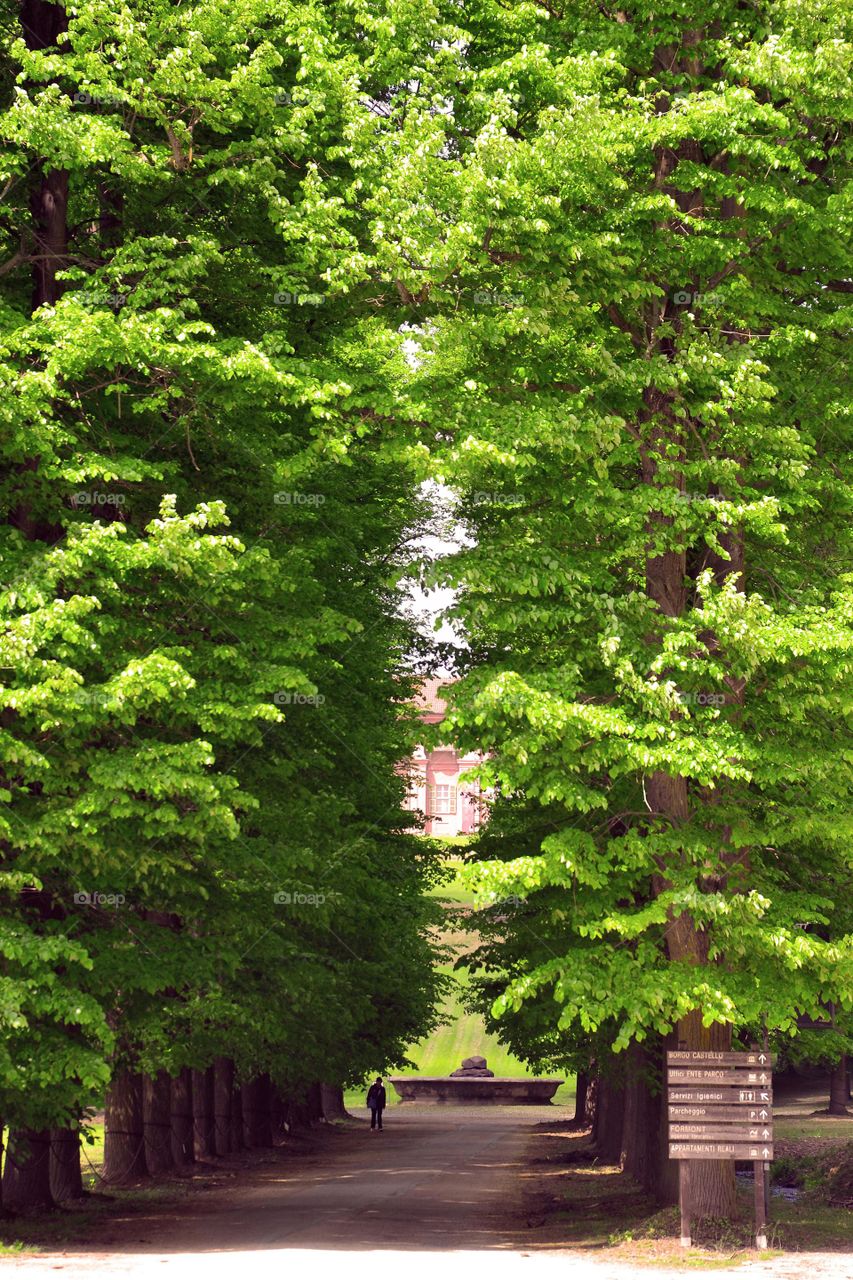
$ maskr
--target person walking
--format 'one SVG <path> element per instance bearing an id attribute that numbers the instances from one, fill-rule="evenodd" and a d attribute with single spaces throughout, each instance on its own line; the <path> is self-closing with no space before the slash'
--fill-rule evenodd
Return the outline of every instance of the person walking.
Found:
<path id="1" fill-rule="evenodd" d="M 367 1105 L 371 1112 L 371 1129 L 383 1130 L 382 1115 L 386 1105 L 386 1092 L 381 1077 L 377 1077 L 376 1081 L 371 1085 L 367 1095 Z"/>

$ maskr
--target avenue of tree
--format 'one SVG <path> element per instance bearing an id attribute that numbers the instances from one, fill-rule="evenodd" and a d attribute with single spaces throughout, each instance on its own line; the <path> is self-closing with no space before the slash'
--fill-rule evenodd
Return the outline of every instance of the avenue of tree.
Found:
<path id="1" fill-rule="evenodd" d="M 79 1191 L 78 1122 L 107 1093 L 106 1179 L 116 1181 L 271 1138 L 270 1123 L 340 1105 L 332 1087 L 392 1062 L 432 1024 L 436 984 L 430 940 L 433 855 L 401 830 L 404 781 L 395 768 L 411 749 L 411 723 L 402 710 L 414 686 L 403 664 L 416 642 L 398 607 L 407 540 L 423 521 L 414 495 L 423 469 L 410 434 L 387 430 L 391 375 L 404 367 L 394 310 L 372 304 L 378 269 L 357 172 L 372 143 L 358 88 L 357 30 L 336 37 L 331 15 L 267 3 L 58 5 L 28 0 L 3 5 L 3 188 L 0 341 L 3 428 L 2 847 L 0 1114 L 10 1133 L 3 1185 L 7 1209 L 36 1208 Z"/>
<path id="2" fill-rule="evenodd" d="M 428 476 L 448 484 L 469 540 L 439 568 L 466 636 L 451 708 L 457 743 L 491 753 L 482 773 L 496 797 L 473 872 L 496 902 L 482 914 L 476 1004 L 522 1058 L 593 1077 L 598 1141 L 664 1199 L 674 1193 L 662 1132 L 660 1065 L 666 1044 L 722 1048 L 758 1041 L 794 1055 L 798 1018 L 834 1021 L 810 1046 L 834 1065 L 853 1044 L 849 705 L 851 657 L 849 388 L 841 377 L 849 312 L 851 31 L 841 0 L 666 0 L 623 5 L 497 0 L 88 0 L 82 5 L 2 0 L 0 360 L 3 465 L 0 999 L 0 1115 L 11 1132 L 2 1190 L 11 1209 L 42 1207 L 79 1191 L 79 1124 L 107 1096 L 106 1178 L 117 1181 L 272 1138 L 272 1125 L 340 1107 L 340 1085 L 397 1062 L 436 1017 L 429 889 L 441 873 L 429 844 L 407 835 L 400 813 L 418 641 L 400 586 L 430 515 L 417 495 Z M 691 1168 L 695 1211 L 723 1216 L 734 1208 L 733 1167 L 709 1161 Z"/>

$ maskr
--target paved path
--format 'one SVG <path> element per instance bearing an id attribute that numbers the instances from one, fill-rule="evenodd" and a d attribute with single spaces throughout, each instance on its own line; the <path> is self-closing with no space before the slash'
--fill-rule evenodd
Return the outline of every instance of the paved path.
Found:
<path id="1" fill-rule="evenodd" d="M 5 1259 L 3 1269 L 23 1280 L 39 1280 L 59 1274 L 87 1280 L 153 1280 L 268 1280 L 337 1280 L 337 1276 L 369 1280 L 553 1280 L 632 1280 L 643 1274 L 651 1280 L 671 1280 L 685 1273 L 598 1261 L 590 1251 L 566 1252 L 538 1244 L 523 1212 L 520 1190 L 525 1169 L 524 1154 L 532 1126 L 544 1119 L 540 1108 L 403 1109 L 393 1108 L 382 1134 L 363 1129 L 335 1133 L 317 1155 L 288 1157 L 239 1177 L 239 1182 L 192 1196 L 177 1209 L 154 1203 L 145 1212 L 98 1222 L 98 1237 L 82 1250 Z M 735 1274 L 751 1280 L 853 1280 L 853 1260 L 832 1255 L 808 1255 L 739 1267 Z"/>

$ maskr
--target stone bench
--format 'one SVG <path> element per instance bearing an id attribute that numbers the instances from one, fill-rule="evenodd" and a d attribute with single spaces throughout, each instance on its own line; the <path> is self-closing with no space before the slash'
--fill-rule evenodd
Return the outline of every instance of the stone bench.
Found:
<path id="1" fill-rule="evenodd" d="M 436 1104 L 482 1104 L 549 1105 L 556 1090 L 565 1081 L 555 1077 L 523 1078 L 497 1078 L 489 1068 L 485 1057 L 474 1055 L 463 1060 L 462 1065 L 448 1077 L 391 1077 L 390 1081 L 403 1102 L 416 1102 Z"/>
<path id="2" fill-rule="evenodd" d="M 468 1077 L 391 1077 L 390 1081 L 403 1103 L 410 1102 L 458 1105 L 473 1104 L 524 1105 L 550 1105 L 553 1096 L 564 1080 L 556 1077 L 524 1078 Z"/>

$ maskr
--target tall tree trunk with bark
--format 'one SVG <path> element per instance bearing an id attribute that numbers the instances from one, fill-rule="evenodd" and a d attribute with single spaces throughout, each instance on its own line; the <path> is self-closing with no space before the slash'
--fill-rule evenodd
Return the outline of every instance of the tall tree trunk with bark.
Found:
<path id="1" fill-rule="evenodd" d="M 68 170 L 50 167 L 41 161 L 33 167 L 33 182 L 30 199 L 33 239 L 32 268 L 32 310 L 36 311 L 41 305 L 55 303 L 60 297 L 63 286 L 57 274 L 68 265 L 68 231 L 67 216 L 68 194 Z M 20 13 L 21 26 L 27 47 L 35 52 L 56 47 L 59 35 L 67 29 L 67 13 L 63 6 L 42 0 L 23 0 Z"/>
<path id="2" fill-rule="evenodd" d="M 602 1077 L 600 1081 L 595 1132 L 596 1149 L 601 1162 L 609 1164 L 619 1164 L 621 1160 L 626 1097 L 624 1088 L 621 1082 Z"/>
<path id="3" fill-rule="evenodd" d="M 192 1091 L 194 1126 L 194 1151 L 196 1159 L 210 1158 L 215 1155 L 213 1105 L 214 1107 L 214 1075 L 212 1066 L 203 1070 L 192 1069 Z"/>
<path id="4" fill-rule="evenodd" d="M 695 1217 L 731 1217 L 735 1209 L 736 1189 L 733 1164 L 722 1161 L 690 1161 L 690 1180 L 691 1209 Z M 650 556 L 646 563 L 646 590 L 666 618 L 676 618 L 682 613 L 686 602 L 685 587 L 686 557 L 684 552 L 670 552 L 659 556 Z M 686 777 L 655 771 L 647 777 L 645 785 L 646 803 L 652 820 L 667 824 L 677 841 L 677 830 L 689 821 L 690 810 Z M 686 912 L 671 914 L 665 937 L 670 961 L 706 967 L 709 963 L 709 939 Z M 690 1049 L 731 1049 L 731 1026 L 718 1024 L 705 1028 L 702 1022 L 702 1010 L 697 1008 L 678 1022 L 678 1042 Z M 652 433 L 653 446 L 680 448 L 681 442 L 674 427 L 666 432 L 657 428 Z M 652 390 L 647 398 L 650 414 L 659 420 L 670 412 L 666 399 Z M 645 448 L 643 456 L 643 479 L 650 486 L 655 486 L 657 467 L 651 448 Z M 673 887 L 664 874 L 653 878 L 654 891 L 659 896 Z M 650 526 L 671 524 L 671 516 L 652 515 Z"/>
<path id="5" fill-rule="evenodd" d="M 243 1097 L 241 1087 L 235 1082 L 232 1087 L 231 1110 L 231 1149 L 233 1153 L 242 1151 L 245 1147 L 243 1107 Z"/>
<path id="6" fill-rule="evenodd" d="M 116 1073 L 107 1089 L 105 1112 L 105 1131 L 103 1177 L 106 1182 L 116 1184 L 137 1180 L 145 1176 L 146 1170 L 143 1118 L 142 1078 L 140 1074 L 123 1070 Z"/>
<path id="7" fill-rule="evenodd" d="M 232 1105 L 234 1074 L 234 1063 L 232 1059 L 222 1056 L 215 1058 L 214 1067 L 214 1148 L 217 1155 L 228 1155 L 232 1149 Z"/>
<path id="8" fill-rule="evenodd" d="M 597 1073 L 596 1064 L 592 1063 L 590 1069 L 590 1077 L 587 1085 L 586 1096 L 586 1108 L 587 1122 L 591 1128 L 591 1135 L 594 1142 L 599 1108 L 600 1078 Z"/>
<path id="9" fill-rule="evenodd" d="M 657 1070 L 661 1054 L 656 1044 L 649 1045 L 633 1042 L 628 1051 L 628 1066 L 625 1096 L 625 1115 L 621 1155 L 623 1170 L 647 1190 L 660 1196 L 659 1170 L 667 1155 L 665 1143 L 666 1135 L 662 1125 L 663 1097 Z M 677 1199 L 677 1178 L 670 1189 L 670 1199 Z"/>
<path id="10" fill-rule="evenodd" d="M 177 1076 L 172 1078 L 170 1084 L 170 1131 L 172 1159 L 175 1166 L 182 1167 L 192 1164 L 194 1160 L 194 1137 L 192 1075 L 190 1068 L 183 1068 Z"/>
<path id="11" fill-rule="evenodd" d="M 846 1055 L 842 1055 L 841 1059 L 830 1069 L 829 1114 L 843 1116 L 849 1114 L 847 1106 L 848 1096 L 847 1061 Z"/>
<path id="12" fill-rule="evenodd" d="M 323 1118 L 322 1095 L 322 1085 L 318 1082 L 313 1082 L 308 1088 L 306 1096 L 306 1103 L 311 1124 L 315 1123 Z"/>
<path id="13" fill-rule="evenodd" d="M 585 1126 L 589 1121 L 587 1106 L 587 1096 L 589 1085 L 589 1075 L 587 1071 L 578 1071 L 576 1079 L 576 1091 L 575 1112 L 572 1122 L 579 1126 Z"/>
<path id="14" fill-rule="evenodd" d="M 55 1202 L 51 1192 L 50 1177 L 50 1135 L 48 1130 L 14 1129 L 9 1132 L 3 1176 L 3 1199 L 5 1210 L 24 1213 L 37 1213 L 53 1207 Z"/>
<path id="15" fill-rule="evenodd" d="M 150 1175 L 157 1175 L 174 1168 L 171 1138 L 171 1079 L 164 1069 L 152 1076 L 147 1074 L 143 1077 L 143 1118 L 144 1148 L 147 1171 Z"/>
<path id="16" fill-rule="evenodd" d="M 342 1086 L 333 1086 L 324 1083 L 320 1085 L 322 1110 L 323 1116 L 327 1121 L 346 1118 L 348 1114 L 344 1104 L 344 1094 Z"/>
<path id="17" fill-rule="evenodd" d="M 244 1125 L 244 1137 L 245 1145 L 250 1148 L 272 1147 L 273 1143 L 271 1116 L 271 1085 L 269 1077 L 263 1074 L 242 1087 L 242 1109 Z"/>
<path id="18" fill-rule="evenodd" d="M 69 1128 L 50 1129 L 50 1184 L 53 1197 L 57 1203 L 82 1198 L 85 1194 L 82 1180 L 80 1134 L 79 1128 Z"/>

